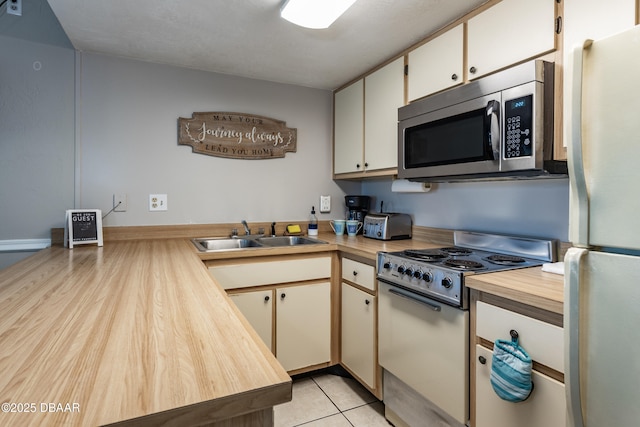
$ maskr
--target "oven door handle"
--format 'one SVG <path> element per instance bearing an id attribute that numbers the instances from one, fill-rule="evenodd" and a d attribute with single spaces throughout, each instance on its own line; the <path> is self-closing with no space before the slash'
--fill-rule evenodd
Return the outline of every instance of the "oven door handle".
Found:
<path id="1" fill-rule="evenodd" d="M 432 302 L 424 297 L 410 293 L 406 293 L 402 291 L 394 289 L 389 289 L 390 293 L 403 298 L 425 305 L 434 311 L 439 312 L 441 311 L 441 306 Z"/>

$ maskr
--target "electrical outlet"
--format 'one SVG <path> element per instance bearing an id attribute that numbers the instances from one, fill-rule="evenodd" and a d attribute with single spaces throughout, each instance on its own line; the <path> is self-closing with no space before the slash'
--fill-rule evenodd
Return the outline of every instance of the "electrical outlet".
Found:
<path id="1" fill-rule="evenodd" d="M 149 211 L 167 211 L 168 207 L 167 206 L 167 194 L 149 194 Z"/>
<path id="2" fill-rule="evenodd" d="M 113 197 L 113 208 L 114 212 L 126 212 L 127 208 L 127 194 L 125 193 L 121 193 L 119 194 L 114 194 Z"/>
<path id="3" fill-rule="evenodd" d="M 320 196 L 320 212 L 322 213 L 326 213 L 330 212 L 331 208 L 331 196 L 327 195 L 328 196 Z"/>
<path id="4" fill-rule="evenodd" d="M 8 0 L 7 9 L 7 13 L 13 15 L 21 16 L 22 14 L 22 0 Z"/>

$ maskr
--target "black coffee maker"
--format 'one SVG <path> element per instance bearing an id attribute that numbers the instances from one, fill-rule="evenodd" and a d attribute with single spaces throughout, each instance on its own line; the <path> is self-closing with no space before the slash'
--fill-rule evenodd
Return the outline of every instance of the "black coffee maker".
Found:
<path id="1" fill-rule="evenodd" d="M 357 220 L 364 223 L 364 218 L 369 211 L 370 197 L 362 195 L 346 195 L 345 198 L 345 203 L 348 209 L 347 218 L 345 219 L 350 219 Z"/>

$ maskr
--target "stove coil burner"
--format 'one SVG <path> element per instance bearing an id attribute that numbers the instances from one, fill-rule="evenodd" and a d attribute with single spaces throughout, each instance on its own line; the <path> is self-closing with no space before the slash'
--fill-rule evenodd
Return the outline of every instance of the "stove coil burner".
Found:
<path id="1" fill-rule="evenodd" d="M 443 253 L 438 250 L 406 250 L 402 253 L 406 256 L 410 258 L 417 259 L 422 261 L 431 262 L 436 262 L 448 257 L 447 253 Z"/>
<path id="2" fill-rule="evenodd" d="M 517 265 L 525 262 L 525 259 L 516 256 L 504 255 L 491 255 L 486 258 L 486 260 L 494 264 L 501 265 Z"/>
<path id="3" fill-rule="evenodd" d="M 444 247 L 446 248 L 441 248 L 440 251 L 444 252 L 452 256 L 457 256 L 470 255 L 474 252 L 473 251 L 469 249 L 458 247 Z"/>
<path id="4" fill-rule="evenodd" d="M 443 262 L 444 265 L 451 268 L 459 270 L 464 270 L 469 271 L 482 269 L 484 266 L 483 264 L 477 261 L 470 260 L 456 259 L 448 259 Z"/>

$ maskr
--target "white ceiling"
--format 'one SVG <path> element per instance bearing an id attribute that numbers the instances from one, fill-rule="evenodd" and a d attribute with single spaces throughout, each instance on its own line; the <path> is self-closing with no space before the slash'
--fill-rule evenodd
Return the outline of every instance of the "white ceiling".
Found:
<path id="1" fill-rule="evenodd" d="M 312 30 L 301 28 L 280 18 L 279 11 L 282 0 L 62 0 L 47 0 L 74 47 L 81 51 L 113 55 L 271 81 L 332 90 L 357 77 L 480 5 L 487 0 L 359 0 L 327 30 Z"/>

